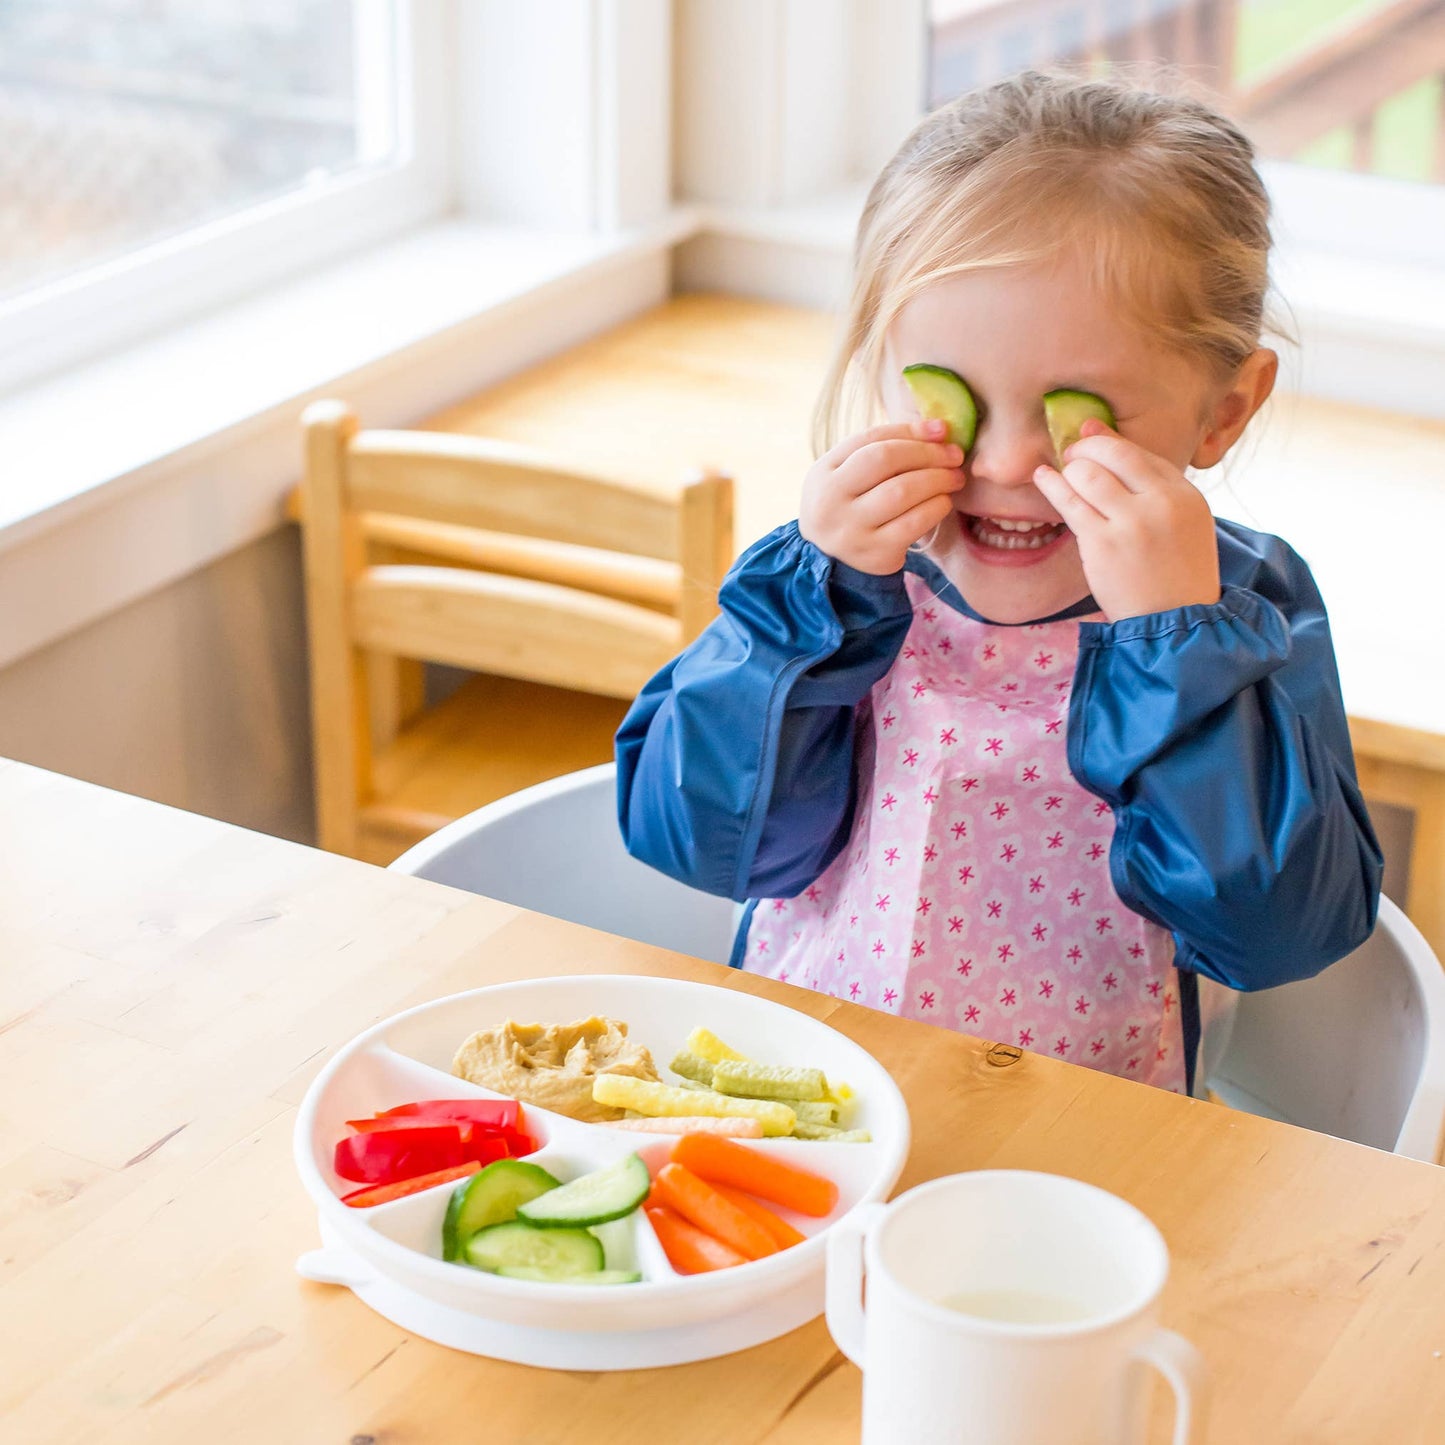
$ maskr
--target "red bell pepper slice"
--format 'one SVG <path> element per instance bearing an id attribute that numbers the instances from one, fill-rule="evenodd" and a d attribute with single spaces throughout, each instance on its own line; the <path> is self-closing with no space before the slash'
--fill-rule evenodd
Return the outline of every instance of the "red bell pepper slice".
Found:
<path id="1" fill-rule="evenodd" d="M 465 1121 L 486 1127 L 505 1129 L 518 1129 L 523 1127 L 522 1105 L 515 1100 L 455 1099 L 437 1099 L 412 1102 L 378 1113 L 377 1118 L 420 1116 L 429 1120 Z"/>
<path id="2" fill-rule="evenodd" d="M 503 1140 L 511 1157 L 522 1157 L 536 1150 L 540 1145 L 535 1138 L 519 1129 L 507 1127 L 502 1128 L 456 1120 L 435 1122 L 453 1124 L 460 1130 L 462 1141 L 468 1144 L 475 1140 L 492 1138 Z M 348 1127 L 361 1134 L 384 1133 L 415 1129 L 434 1122 L 413 1115 L 392 1117 L 379 1116 L 369 1119 L 347 1120 Z"/>
<path id="3" fill-rule="evenodd" d="M 418 1125 L 412 1128 L 353 1134 L 338 1142 L 333 1166 L 340 1177 L 361 1183 L 385 1184 L 455 1166 L 468 1161 L 487 1163 L 510 1156 L 510 1143 L 500 1132 L 473 1132 L 470 1126 L 455 1123 Z"/>
<path id="4" fill-rule="evenodd" d="M 363 1183 L 384 1184 L 455 1166 L 469 1160 L 473 1154 L 463 1141 L 460 1128 L 454 1124 L 440 1124 L 371 1134 L 352 1134 L 337 1143 L 334 1162 L 336 1172 L 343 1178 Z"/>
<path id="5" fill-rule="evenodd" d="M 501 1135 L 478 1132 L 470 1138 L 463 1141 L 463 1147 L 467 1158 L 484 1164 L 511 1157 L 513 1153 L 509 1141 Z"/>
<path id="6" fill-rule="evenodd" d="M 464 1140 L 477 1134 L 501 1136 L 518 1131 L 504 1129 L 498 1126 L 479 1124 L 459 1119 L 434 1119 L 418 1115 L 398 1116 L 379 1115 L 371 1118 L 347 1120 L 347 1126 L 358 1133 L 377 1133 L 410 1130 L 427 1127 L 455 1127 L 459 1129 Z"/>
<path id="7" fill-rule="evenodd" d="M 350 1207 L 361 1208 L 374 1206 L 468 1177 L 483 1167 L 478 1161 L 469 1161 L 460 1165 L 388 1184 L 369 1186 L 342 1196 L 342 1202 Z"/>

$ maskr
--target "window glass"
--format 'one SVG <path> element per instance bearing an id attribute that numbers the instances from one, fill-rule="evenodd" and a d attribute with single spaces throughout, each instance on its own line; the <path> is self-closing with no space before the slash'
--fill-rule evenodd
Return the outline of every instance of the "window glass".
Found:
<path id="1" fill-rule="evenodd" d="M 384 167 L 398 158 L 396 7 L 390 0 L 0 0 L 0 296 L 15 294 L 272 199 L 365 168 Z"/>
<path id="2" fill-rule="evenodd" d="M 1269 158 L 1430 183 L 1445 181 L 1445 5 L 1438 0 L 930 0 L 929 105 L 937 105 L 963 91 L 1033 65 L 1069 65 L 1102 72 L 1121 62 L 1137 71 L 1164 64 L 1208 87 Z"/>

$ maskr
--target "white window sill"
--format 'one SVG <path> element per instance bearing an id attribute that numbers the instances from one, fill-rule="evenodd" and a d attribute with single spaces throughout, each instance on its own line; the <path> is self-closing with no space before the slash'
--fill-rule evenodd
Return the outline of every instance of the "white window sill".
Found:
<path id="1" fill-rule="evenodd" d="M 669 225 L 643 236 L 552 233 L 460 222 L 437 225 L 111 356 L 0 398 L 0 450 L 11 478 L 0 501 L 0 550 L 71 515 L 76 507 L 100 505 L 159 462 L 173 462 L 190 448 L 219 442 L 278 407 L 295 407 L 329 385 L 351 385 L 365 369 L 381 363 L 399 364 L 415 348 L 567 278 L 644 249 L 672 243 L 693 225 L 682 213 Z"/>
<path id="2" fill-rule="evenodd" d="M 108 357 L 0 398 L 0 667 L 275 528 L 300 466 L 298 417 L 306 402 L 328 392 L 350 398 L 370 425 L 403 425 L 605 328 L 666 297 L 672 247 L 696 229 L 696 214 L 682 209 L 644 232 L 601 235 L 525 230 L 457 221 L 433 226 Z"/>

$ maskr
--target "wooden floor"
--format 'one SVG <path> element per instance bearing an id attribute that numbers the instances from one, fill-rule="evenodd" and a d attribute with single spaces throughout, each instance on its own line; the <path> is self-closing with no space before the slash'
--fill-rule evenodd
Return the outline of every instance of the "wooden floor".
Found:
<path id="1" fill-rule="evenodd" d="M 833 319 L 818 311 L 732 297 L 684 295 L 438 415 L 424 425 L 525 443 L 644 482 L 669 484 L 694 467 L 711 466 L 733 475 L 737 485 L 736 550 L 796 515 L 802 479 L 813 458 L 810 442 L 811 415 L 834 335 Z"/>
<path id="2" fill-rule="evenodd" d="M 704 465 L 726 471 L 736 480 L 736 551 L 796 514 L 801 481 L 812 459 L 811 415 L 834 336 L 834 320 L 816 311 L 733 297 L 686 294 L 429 419 L 424 426 L 524 442 L 608 472 L 663 486 Z M 1336 607 L 1333 624 L 1363 778 L 1372 799 L 1412 809 L 1415 820 L 1408 884 L 1401 899 L 1438 952 L 1445 956 L 1445 705 L 1430 672 L 1404 667 L 1396 656 L 1411 642 L 1388 618 L 1432 615 L 1416 595 L 1429 581 L 1415 562 L 1377 576 L 1366 569 L 1391 566 L 1340 541 L 1340 516 L 1363 471 L 1410 486 L 1445 469 L 1445 425 L 1282 395 L 1223 486 L 1209 491 L 1217 511 L 1292 538 Z M 482 705 L 487 684 L 477 684 L 411 736 L 403 734 L 381 763 L 412 808 L 450 817 L 548 776 L 611 758 L 611 732 L 624 709 L 599 699 L 509 683 L 500 690 L 505 706 L 493 715 Z M 1413 516 L 1426 503 L 1412 494 L 1405 499 Z"/>
<path id="3" fill-rule="evenodd" d="M 629 705 L 614 698 L 578 693 L 501 677 L 474 676 L 438 705 L 430 708 L 374 756 L 375 787 L 398 822 L 393 837 L 368 831 L 358 854 L 366 861 L 385 866 L 431 829 L 417 827 L 414 820 L 432 817 L 437 826 L 496 799 L 556 776 L 612 760 L 614 735 Z"/>

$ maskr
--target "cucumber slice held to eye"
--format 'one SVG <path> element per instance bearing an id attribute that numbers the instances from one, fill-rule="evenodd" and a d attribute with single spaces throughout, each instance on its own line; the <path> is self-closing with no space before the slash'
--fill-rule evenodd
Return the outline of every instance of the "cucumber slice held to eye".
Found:
<path id="1" fill-rule="evenodd" d="M 1046 424 L 1057 458 L 1061 462 L 1064 451 L 1078 439 L 1083 422 L 1090 418 L 1100 420 L 1112 429 L 1117 425 L 1113 411 L 1103 399 L 1092 393 L 1069 389 L 1059 389 L 1047 393 L 1043 399 Z"/>
<path id="2" fill-rule="evenodd" d="M 968 385 L 953 371 L 933 364 L 918 363 L 905 366 L 902 373 L 924 419 L 944 421 L 949 427 L 947 440 L 959 445 L 966 453 L 972 445 L 977 431 L 977 406 Z"/>

